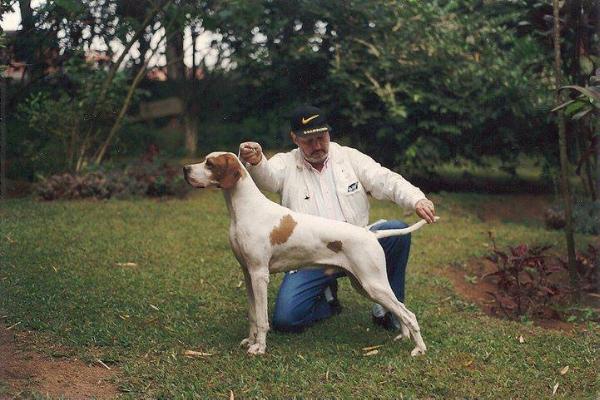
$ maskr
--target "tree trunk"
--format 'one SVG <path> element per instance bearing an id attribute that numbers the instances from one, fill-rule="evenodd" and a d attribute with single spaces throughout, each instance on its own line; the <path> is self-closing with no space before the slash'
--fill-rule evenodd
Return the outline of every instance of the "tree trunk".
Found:
<path id="1" fill-rule="evenodd" d="M 575 292 L 575 297 L 579 296 L 578 278 L 576 268 L 575 244 L 573 231 L 572 202 L 570 193 L 569 174 L 569 164 L 567 151 L 566 128 L 564 113 L 562 109 L 558 111 L 559 148 L 560 152 L 561 176 L 561 188 L 563 199 L 565 206 L 565 214 L 566 224 L 565 231 L 567 248 L 568 266 L 571 284 Z M 562 80 L 560 38 L 559 0 L 553 0 L 553 16 L 554 28 L 553 32 L 554 46 L 554 59 L 556 94 L 556 101 L 558 105 L 564 103 L 562 94 L 560 90 Z"/>
<path id="2" fill-rule="evenodd" d="M 15 48 L 15 54 L 20 61 L 24 61 L 27 65 L 27 69 L 29 72 L 29 82 L 37 80 L 43 73 L 45 66 L 40 55 L 40 43 L 35 31 L 35 22 L 33 12 L 31 5 L 31 0 L 19 0 L 19 9 L 21 16 L 21 23 L 22 29 L 17 32 L 17 39 L 19 43 Z"/>
<path id="3" fill-rule="evenodd" d="M 198 125 L 196 116 L 186 110 L 184 117 L 185 144 L 186 152 L 189 157 L 194 157 L 197 151 L 198 133 Z"/>
<path id="4" fill-rule="evenodd" d="M 183 27 L 176 24 L 173 25 L 167 33 L 167 45 L 166 49 L 167 69 L 168 79 L 172 81 L 176 84 L 180 84 L 181 80 L 185 79 L 185 67 L 183 57 L 184 57 L 183 48 Z"/>
<path id="5" fill-rule="evenodd" d="M 185 147 L 187 156 L 194 157 L 197 151 L 197 143 L 198 137 L 196 116 L 192 109 L 191 98 L 193 93 L 194 77 L 187 77 L 184 61 L 184 47 L 183 43 L 185 26 L 180 24 L 173 24 L 172 28 L 175 32 L 169 33 L 166 52 L 168 77 L 173 83 L 176 89 L 177 95 L 182 101 L 184 110 L 181 119 L 184 127 Z"/>

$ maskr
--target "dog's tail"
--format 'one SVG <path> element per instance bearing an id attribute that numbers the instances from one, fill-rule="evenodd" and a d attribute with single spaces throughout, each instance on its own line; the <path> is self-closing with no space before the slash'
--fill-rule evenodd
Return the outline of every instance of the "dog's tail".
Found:
<path id="1" fill-rule="evenodd" d="M 383 238 L 394 236 L 400 236 L 405 235 L 417 230 L 427 223 L 426 220 L 422 219 L 416 223 L 406 228 L 400 229 L 381 230 L 377 231 L 372 231 L 378 239 Z M 436 216 L 435 221 L 439 220 L 440 217 Z"/>

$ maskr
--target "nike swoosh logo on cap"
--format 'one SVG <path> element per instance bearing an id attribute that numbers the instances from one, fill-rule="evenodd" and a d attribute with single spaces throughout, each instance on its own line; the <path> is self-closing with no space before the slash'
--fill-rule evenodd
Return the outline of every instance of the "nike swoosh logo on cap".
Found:
<path id="1" fill-rule="evenodd" d="M 319 115 L 317 114 L 305 119 L 306 118 L 302 118 L 302 122 L 305 126 L 307 124 L 312 120 L 319 117 Z"/>

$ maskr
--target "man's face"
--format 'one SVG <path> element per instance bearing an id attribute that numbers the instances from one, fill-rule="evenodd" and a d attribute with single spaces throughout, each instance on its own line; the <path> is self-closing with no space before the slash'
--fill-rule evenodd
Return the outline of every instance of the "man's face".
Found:
<path id="1" fill-rule="evenodd" d="M 293 142 L 300 148 L 306 160 L 310 163 L 315 163 L 317 164 L 322 163 L 327 159 L 330 141 L 330 136 L 328 131 L 323 132 L 323 133 L 306 137 L 300 137 L 293 133 L 291 134 Z"/>

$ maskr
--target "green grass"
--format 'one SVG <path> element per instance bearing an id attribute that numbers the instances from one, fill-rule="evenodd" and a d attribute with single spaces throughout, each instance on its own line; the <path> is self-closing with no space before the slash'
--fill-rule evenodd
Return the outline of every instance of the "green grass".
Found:
<path id="1" fill-rule="evenodd" d="M 600 328 L 590 324 L 568 334 L 490 318 L 456 296 L 449 282 L 439 274 L 440 266 L 489 252 L 488 231 L 493 231 L 500 246 L 521 241 L 562 245 L 563 236 L 531 223 L 483 223 L 477 218 L 473 208 L 487 197 L 479 195 L 441 194 L 435 198 L 442 221 L 414 233 L 407 285 L 407 305 L 417 315 L 429 351 L 424 357 L 410 358 L 411 342 L 392 342 L 392 335 L 370 325 L 369 302 L 354 292 L 346 279 L 341 281 L 340 298 L 345 312 L 300 334 L 269 333 L 267 356 L 250 358 L 238 345 L 247 330 L 245 289 L 237 284 L 244 278 L 227 244 L 228 215 L 220 192 L 198 192 L 187 200 L 90 201 L 42 203 L 26 199 L 6 201 L 0 207 L 0 310 L 8 326 L 20 322 L 16 329 L 34 330 L 41 341 L 57 341 L 83 360 L 98 358 L 121 369 L 116 383 L 128 398 L 228 398 L 231 390 L 237 398 L 550 398 L 554 384 L 559 383 L 556 398 L 578 399 L 595 398 L 600 389 L 597 368 Z M 390 203 L 373 202 L 372 219 L 401 217 L 402 211 Z M 182 353 L 189 348 L 214 354 L 200 359 L 185 358 Z M 361 347 L 383 344 L 378 355 L 363 357 Z M 274 275 L 269 292 L 271 306 L 282 275 Z M 115 263 L 135 262 L 137 267 L 119 267 Z M 569 364 L 569 372 L 563 376 L 558 371 Z M 521 334 L 526 340 L 521 344 L 517 339 Z"/>

